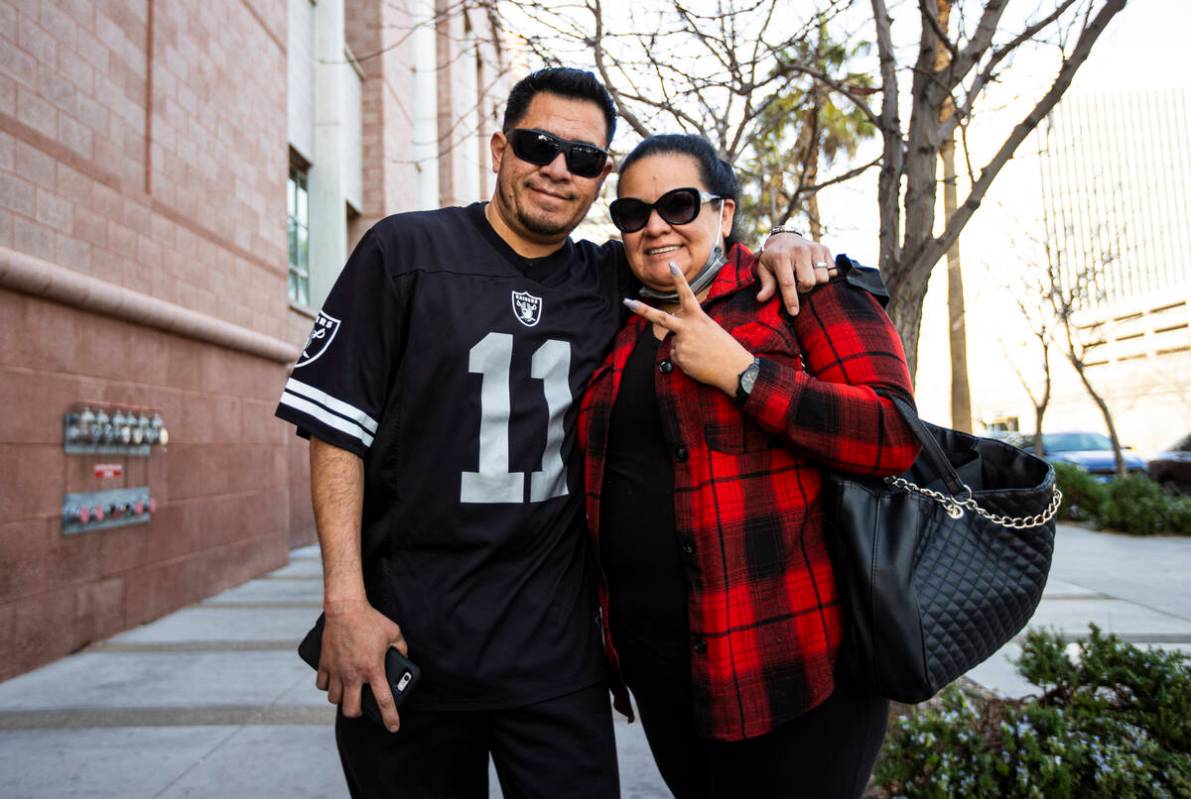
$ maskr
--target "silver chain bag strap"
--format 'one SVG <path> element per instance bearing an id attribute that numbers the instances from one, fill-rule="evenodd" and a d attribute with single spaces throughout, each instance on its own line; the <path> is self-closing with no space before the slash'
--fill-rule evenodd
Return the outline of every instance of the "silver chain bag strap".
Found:
<path id="1" fill-rule="evenodd" d="M 1003 442 L 977 437 L 921 421 L 912 405 L 901 397 L 887 395 L 923 445 L 922 453 L 908 473 L 882 480 L 830 473 L 824 487 L 826 531 L 845 614 L 846 631 L 837 670 L 880 696 L 906 703 L 923 701 L 993 654 L 1024 627 L 1039 603 L 1050 568 L 1055 534 L 1054 520 L 1061 498 L 1050 464 Z"/>

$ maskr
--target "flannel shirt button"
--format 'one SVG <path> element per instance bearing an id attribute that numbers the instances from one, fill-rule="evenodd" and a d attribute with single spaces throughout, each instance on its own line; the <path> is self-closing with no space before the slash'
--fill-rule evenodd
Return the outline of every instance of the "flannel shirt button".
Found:
<path id="1" fill-rule="evenodd" d="M 679 462 L 686 462 L 688 459 L 688 450 L 683 446 L 679 445 L 675 450 L 674 455 L 675 459 Z"/>
<path id="2" fill-rule="evenodd" d="M 681 547 L 682 552 L 687 555 L 693 555 L 695 551 L 694 544 L 688 541 L 683 543 Z"/>
<path id="3" fill-rule="evenodd" d="M 668 374 L 672 371 L 673 367 L 672 363 L 669 359 L 665 359 L 660 362 L 658 367 L 659 371 L 663 374 Z"/>
<path id="4" fill-rule="evenodd" d="M 696 637 L 693 642 L 692 648 L 695 653 L 701 655 L 706 653 L 707 649 L 706 641 L 701 637 Z"/>

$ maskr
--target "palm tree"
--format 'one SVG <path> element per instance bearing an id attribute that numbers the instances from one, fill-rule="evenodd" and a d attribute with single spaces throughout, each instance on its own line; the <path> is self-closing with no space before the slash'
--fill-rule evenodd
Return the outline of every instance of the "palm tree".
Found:
<path id="1" fill-rule="evenodd" d="M 837 104 L 833 91 L 818 80 L 811 80 L 807 86 L 797 87 L 768 106 L 761 114 L 756 127 L 760 133 L 755 137 L 748 160 L 738 165 L 743 176 L 752 179 L 756 192 L 742 192 L 744 217 L 752 221 L 758 234 L 799 214 L 806 217 L 810 238 L 819 241 L 822 231 L 817 197 L 821 170 L 831 166 L 842 153 L 852 159 L 863 140 L 875 135 L 876 129 L 865 115 L 851 103 Z M 844 71 L 856 58 L 864 55 L 869 49 L 867 42 L 852 46 L 832 41 L 825 21 L 820 21 L 815 38 L 808 37 L 797 42 L 779 59 L 776 69 L 785 70 L 788 63 L 799 63 L 842 83 L 858 94 L 871 93 L 874 81 L 870 75 Z"/>

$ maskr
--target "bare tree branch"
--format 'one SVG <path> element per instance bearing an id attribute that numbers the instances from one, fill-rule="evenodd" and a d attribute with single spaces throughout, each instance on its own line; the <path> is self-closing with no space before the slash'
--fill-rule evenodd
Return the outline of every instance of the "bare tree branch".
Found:
<path id="1" fill-rule="evenodd" d="M 623 101 L 614 82 L 610 80 L 604 61 L 604 56 L 602 43 L 603 19 L 601 0 L 593 0 L 590 10 L 595 18 L 596 31 L 592 44 L 597 68 L 605 85 L 609 90 L 617 104 L 617 109 L 619 113 L 639 135 L 646 137 L 650 134 L 649 130 Z"/>
<path id="2" fill-rule="evenodd" d="M 1052 13 L 1030 25 L 1005 45 L 994 49 L 988 61 L 966 92 L 966 99 L 962 102 L 956 102 L 956 114 L 940 127 L 939 138 L 947 138 L 954 130 L 955 126 L 970 115 L 975 102 L 983 90 L 996 77 L 997 69 L 1005 58 L 1058 20 L 1078 0 L 1063 0 Z M 965 75 L 955 75 L 951 83 L 952 87 L 957 86 Z"/>
<path id="3" fill-rule="evenodd" d="M 953 84 L 961 80 L 981 59 L 991 45 L 1002 16 L 1008 5 L 1008 0 L 988 0 L 985 4 L 975 32 L 959 56 L 953 59 L 950 66 Z M 1064 2 L 1074 2 L 1074 0 L 1064 0 Z"/>
<path id="4" fill-rule="evenodd" d="M 1127 0 L 1107 0 L 1100 12 L 1084 29 L 1069 59 L 1065 61 L 1051 87 L 1021 123 L 1019 123 L 981 172 L 980 178 L 974 183 L 967 198 L 957 211 L 941 236 L 927 242 L 922 255 L 923 259 L 937 261 L 956 238 L 980 204 L 996 177 L 1024 139 L 1055 106 L 1090 53 L 1092 47 L 1103 32 L 1111 18 L 1125 6 Z"/>
<path id="5" fill-rule="evenodd" d="M 800 203 L 804 198 L 814 194 L 830 186 L 848 181 L 862 174 L 880 163 L 882 158 L 878 157 L 867 163 L 849 170 L 834 177 L 812 185 L 804 185 L 801 180 L 795 190 L 790 197 L 784 212 L 780 217 L 780 221 L 784 222 L 792 216 Z"/>

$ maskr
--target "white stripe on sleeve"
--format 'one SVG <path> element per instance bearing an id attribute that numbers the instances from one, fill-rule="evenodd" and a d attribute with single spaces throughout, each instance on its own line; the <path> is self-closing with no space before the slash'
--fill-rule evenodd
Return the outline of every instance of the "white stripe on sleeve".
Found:
<path id="1" fill-rule="evenodd" d="M 326 425 L 359 439 L 366 447 L 371 447 L 374 439 L 372 435 L 362 431 L 358 425 L 342 418 L 311 402 L 286 392 L 281 395 L 280 403 L 311 416 Z"/>
<path id="2" fill-rule="evenodd" d="M 357 408 L 334 397 L 314 387 L 290 378 L 285 385 L 285 390 L 305 397 L 315 401 L 338 414 L 356 423 L 369 433 L 375 434 L 379 424 L 367 414 Z"/>

